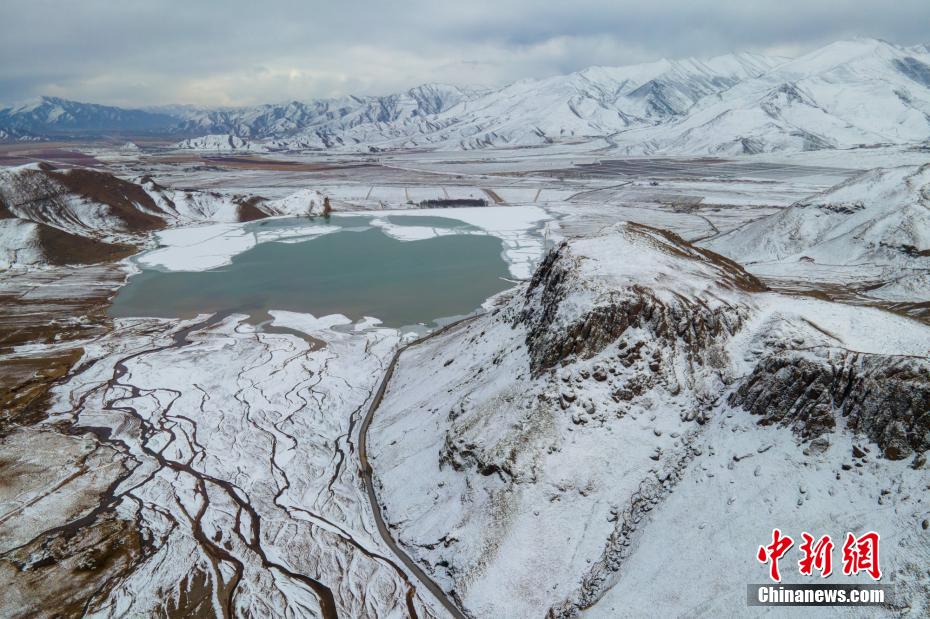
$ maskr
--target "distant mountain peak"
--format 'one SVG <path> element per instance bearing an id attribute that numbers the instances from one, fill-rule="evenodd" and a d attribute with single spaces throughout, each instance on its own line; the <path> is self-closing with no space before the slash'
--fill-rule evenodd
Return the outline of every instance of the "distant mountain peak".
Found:
<path id="1" fill-rule="evenodd" d="M 832 43 L 792 59 L 743 51 L 702 58 L 663 59 L 625 66 L 594 66 L 564 75 L 522 80 L 492 90 L 429 82 L 386 96 L 350 95 L 334 98 L 240 107 L 163 106 L 136 111 L 45 96 L 29 105 L 0 109 L 0 140 L 77 135 L 157 133 L 181 138 L 183 147 L 255 150 L 300 149 L 482 148 L 501 145 L 513 146 L 546 145 L 562 140 L 605 139 L 617 150 L 633 154 L 725 154 L 926 141 L 930 136 L 930 49 L 926 45 L 903 47 L 872 37 L 856 37 Z"/>

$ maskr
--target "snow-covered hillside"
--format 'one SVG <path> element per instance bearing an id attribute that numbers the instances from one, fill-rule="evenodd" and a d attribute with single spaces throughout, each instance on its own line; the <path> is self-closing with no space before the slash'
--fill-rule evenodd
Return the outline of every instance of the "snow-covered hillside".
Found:
<path id="1" fill-rule="evenodd" d="M 0 200 L 7 215 L 52 226 L 77 234 L 94 236 L 107 233 L 128 233 L 151 231 L 165 226 L 164 213 L 140 186 L 107 173 L 89 169 L 58 170 L 42 163 L 0 170 Z"/>
<path id="2" fill-rule="evenodd" d="M 491 312 L 403 352 L 369 428 L 369 454 L 386 521 L 401 545 L 473 616 L 587 616 L 718 615 L 746 602 L 743 583 L 764 581 L 765 573 L 754 554 L 776 526 L 789 531 L 815 530 L 835 536 L 873 526 L 895 550 L 882 567 L 889 581 L 899 585 L 898 602 L 917 616 L 926 611 L 928 546 L 921 525 L 926 477 L 920 454 L 928 448 L 930 328 L 887 312 L 772 294 L 737 265 L 659 230 L 628 223 L 558 248 L 543 262 L 530 283 L 501 298 Z M 669 579 L 668 574 L 688 574 L 688 579 Z M 786 581 L 804 581 L 795 571 Z"/>
<path id="3" fill-rule="evenodd" d="M 630 133 L 621 137 L 625 150 L 637 153 L 682 153 L 731 154 L 789 150 L 813 150 L 823 148 L 848 148 L 865 145 L 924 142 L 930 139 L 930 55 L 925 51 L 903 48 L 871 38 L 835 43 L 780 65 L 758 77 L 744 81 L 721 93 L 705 97 L 689 110 L 686 116 L 656 130 Z"/>
<path id="4" fill-rule="evenodd" d="M 177 124 L 178 119 L 168 114 L 78 102 L 55 97 L 46 96 L 23 104 L 0 109 L 0 133 L 5 131 L 15 136 L 39 135 L 44 136 L 98 135 L 107 132 L 163 133 L 168 131 Z M 0 135 L 0 140 L 7 139 Z"/>
<path id="5" fill-rule="evenodd" d="M 229 134 L 183 141 L 177 146 L 202 150 L 272 150 L 347 146 L 392 148 L 434 145 L 447 148 L 479 148 L 484 146 L 545 144 L 557 140 L 607 136 L 630 127 L 655 125 L 684 112 L 696 101 L 775 67 L 786 59 L 743 53 L 702 60 L 661 61 L 625 67 L 593 67 L 576 73 L 539 80 L 524 80 L 493 91 L 468 91 L 449 86 L 425 85 L 398 95 L 379 98 L 347 98 L 304 105 L 299 103 L 198 114 L 184 126 L 186 130 L 222 131 Z"/>
<path id="6" fill-rule="evenodd" d="M 930 164 L 870 170 L 822 193 L 800 201 L 788 208 L 707 242 L 708 247 L 753 268 L 753 263 L 771 263 L 840 266 L 873 265 L 884 268 L 886 283 L 901 279 L 898 283 L 886 286 L 879 294 L 892 297 L 899 296 L 911 288 L 907 298 L 920 298 L 913 293 L 919 288 L 930 290 L 925 273 L 930 269 Z M 925 274 L 921 277 L 914 269 L 919 269 Z"/>
<path id="7" fill-rule="evenodd" d="M 4 224 L 0 238 L 0 263 L 4 268 L 13 265 L 85 263 L 126 256 L 129 248 L 124 244 L 144 241 L 146 233 L 167 227 L 202 222 L 242 222 L 278 215 L 294 215 L 303 216 L 322 213 L 325 197 L 313 189 L 301 189 L 281 198 L 270 200 L 257 196 L 166 188 L 146 176 L 135 181 L 122 179 L 106 172 L 84 168 L 58 170 L 42 163 L 0 170 L 0 223 Z"/>
<path id="8" fill-rule="evenodd" d="M 352 96 L 314 101 L 308 103 L 292 102 L 286 104 L 216 110 L 188 110 L 178 129 L 187 133 L 209 133 L 211 139 L 204 142 L 192 141 L 189 147 L 220 151 L 229 147 L 251 149 L 276 148 L 317 148 L 379 142 L 410 134 L 429 133 L 435 126 L 428 120 L 481 92 L 440 84 L 425 84 L 401 93 L 378 97 L 360 97 Z M 233 136 L 231 143 L 218 135 Z"/>
<path id="9" fill-rule="evenodd" d="M 700 98 L 761 74 L 779 63 L 781 59 L 748 54 L 737 54 L 706 60 L 661 61 L 626 67 L 593 67 L 580 72 L 539 80 L 524 80 L 458 105 L 435 119 L 435 127 L 426 135 L 406 135 L 398 145 L 409 146 L 429 144 L 466 148 L 500 145 L 536 145 L 558 140 L 608 136 L 631 127 L 655 125 L 684 112 Z"/>

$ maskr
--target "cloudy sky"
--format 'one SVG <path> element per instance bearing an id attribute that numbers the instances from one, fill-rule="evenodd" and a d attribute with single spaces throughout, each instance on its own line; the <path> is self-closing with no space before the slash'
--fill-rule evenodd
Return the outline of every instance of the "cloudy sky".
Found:
<path id="1" fill-rule="evenodd" d="M 930 42 L 930 0 L 574 0 L 565 3 L 540 0 L 309 0 L 299 1 L 181 0 L 0 0 L 0 102 L 13 103 L 45 94 L 118 105 L 189 103 L 204 105 L 238 105 L 353 94 L 386 94 L 428 81 L 491 86 L 529 77 L 542 77 L 595 65 L 621 65 L 665 57 L 702 56 L 745 50 L 793 55 L 831 41 L 852 36 L 873 36 L 904 44 Z"/>

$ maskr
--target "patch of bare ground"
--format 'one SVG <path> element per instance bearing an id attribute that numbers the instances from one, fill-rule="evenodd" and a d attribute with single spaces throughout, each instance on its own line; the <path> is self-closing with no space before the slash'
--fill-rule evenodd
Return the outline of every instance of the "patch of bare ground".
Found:
<path id="1" fill-rule="evenodd" d="M 38 271 L 0 273 L 0 435 L 6 434 L 12 426 L 32 423 L 43 418 L 49 389 L 80 359 L 82 352 L 78 340 L 102 334 L 111 325 L 105 310 L 110 298 L 127 277 L 125 268 L 112 264 L 101 264 L 84 267 L 61 267 Z M 15 348 L 28 344 L 45 346 L 24 350 Z"/>
<path id="2" fill-rule="evenodd" d="M 7 219 L 15 217 L 10 211 L 6 203 L 0 195 L 0 219 Z"/>
<path id="3" fill-rule="evenodd" d="M 114 264 L 102 264 L 80 267 L 61 267 L 32 271 L 0 273 L 0 506 L 0 605 L 7 617 L 66 617 L 86 615 L 132 569 L 147 550 L 136 523 L 99 501 L 130 473 L 125 456 L 100 442 L 92 433 L 76 432 L 64 425 L 43 426 L 52 387 L 66 377 L 83 356 L 81 341 L 104 333 L 111 325 L 105 310 L 112 295 L 126 277 L 125 268 Z M 203 616 L 203 595 L 193 589 L 170 610 L 169 616 Z M 104 244 L 91 245 L 92 254 Z M 64 237 L 64 251 L 72 239 Z"/>
<path id="4" fill-rule="evenodd" d="M 110 243 L 72 234 L 56 228 L 42 224 L 37 224 L 39 241 L 44 256 L 50 264 L 60 266 L 71 264 L 91 264 L 105 262 L 114 262 L 130 256 L 137 251 L 136 247 L 128 244 Z"/>
<path id="5" fill-rule="evenodd" d="M 143 551 L 143 543 L 133 522 L 118 518 L 114 513 L 108 512 L 99 516 L 92 524 L 75 530 L 63 529 L 41 535 L 28 543 L 0 556 L 0 578 L 5 584 L 0 590 L 0 606 L 10 613 L 7 617 L 74 617 L 86 615 L 94 600 L 105 598 L 108 591 L 119 579 L 130 571 Z"/>
<path id="6" fill-rule="evenodd" d="M 94 167 L 103 166 L 101 162 L 94 157 L 78 150 L 71 150 L 74 146 L 67 143 L 45 143 L 40 148 L 35 145 L 22 145 L 14 144 L 0 145 L 0 166 L 14 166 L 40 162 L 52 162 L 59 165 L 89 166 Z"/>
<path id="7" fill-rule="evenodd" d="M 498 194 L 492 189 L 486 188 L 481 189 L 490 199 L 494 201 L 494 203 L 499 205 L 502 204 L 506 204 L 502 197 Z"/>
<path id="8" fill-rule="evenodd" d="M 178 588 L 177 599 L 169 595 L 164 607 L 165 616 L 171 618 L 210 619 L 216 616 L 212 603 L 213 592 L 209 577 L 201 570 L 197 570 L 185 577 Z"/>
<path id="9" fill-rule="evenodd" d="M 240 201 L 237 208 L 237 214 L 239 222 L 249 222 L 267 218 L 269 215 L 258 207 L 265 199 L 254 196 Z"/>
<path id="10" fill-rule="evenodd" d="M 143 232 L 161 229 L 167 224 L 161 218 L 139 209 L 138 204 L 152 212 L 160 212 L 161 210 L 156 203 L 141 186 L 118 178 L 110 174 L 88 169 L 73 169 L 66 173 L 50 170 L 45 172 L 51 179 L 58 182 L 68 190 L 94 201 L 109 206 L 113 215 L 123 221 L 128 231 Z"/>
<path id="11" fill-rule="evenodd" d="M 363 162 L 327 162 L 313 163 L 281 159 L 239 156 L 222 156 L 220 157 L 203 157 L 202 160 L 210 164 L 233 169 L 243 169 L 289 171 L 317 172 L 371 167 L 371 164 Z"/>
<path id="12" fill-rule="evenodd" d="M 28 425 L 39 421 L 44 415 L 44 407 L 50 386 L 67 374 L 70 369 L 82 356 L 82 349 L 77 348 L 42 356 L 6 359 L 0 367 L 0 437 L 13 425 Z"/>

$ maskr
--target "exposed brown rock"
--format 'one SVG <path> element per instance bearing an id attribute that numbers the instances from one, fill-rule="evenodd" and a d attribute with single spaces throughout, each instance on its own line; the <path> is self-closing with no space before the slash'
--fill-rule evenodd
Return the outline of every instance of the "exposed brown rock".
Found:
<path id="1" fill-rule="evenodd" d="M 792 351 L 764 358 L 730 397 L 730 402 L 762 417 L 761 424 L 779 423 L 790 426 L 804 439 L 815 438 L 834 430 L 839 416 L 845 417 L 849 428 L 866 436 L 880 446 L 885 456 L 890 459 L 901 459 L 930 448 L 930 361 L 908 358 L 835 351 L 823 358 Z M 855 447 L 854 452 L 862 457 L 865 453 Z"/>
<path id="2" fill-rule="evenodd" d="M 683 344 L 698 364 L 713 361 L 703 354 L 721 335 L 731 335 L 739 329 L 747 312 L 744 308 L 726 305 L 712 308 L 697 299 L 678 296 L 671 302 L 663 302 L 650 290 L 640 285 L 604 292 L 604 301 L 594 307 L 580 320 L 566 327 L 555 325 L 560 303 L 571 292 L 572 280 L 570 274 L 576 263 L 564 242 L 560 247 L 550 252 L 535 273 L 526 292 L 527 301 L 519 320 L 527 324 L 527 344 L 531 355 L 533 371 L 536 375 L 573 355 L 583 359 L 592 357 L 617 340 L 631 327 L 643 328 L 653 334 L 655 338 L 671 346 Z"/>
<path id="3" fill-rule="evenodd" d="M 265 200 L 261 197 L 253 196 L 238 203 L 237 211 L 238 221 L 245 222 L 254 221 L 267 218 L 269 214 L 261 210 L 258 206 Z"/>

